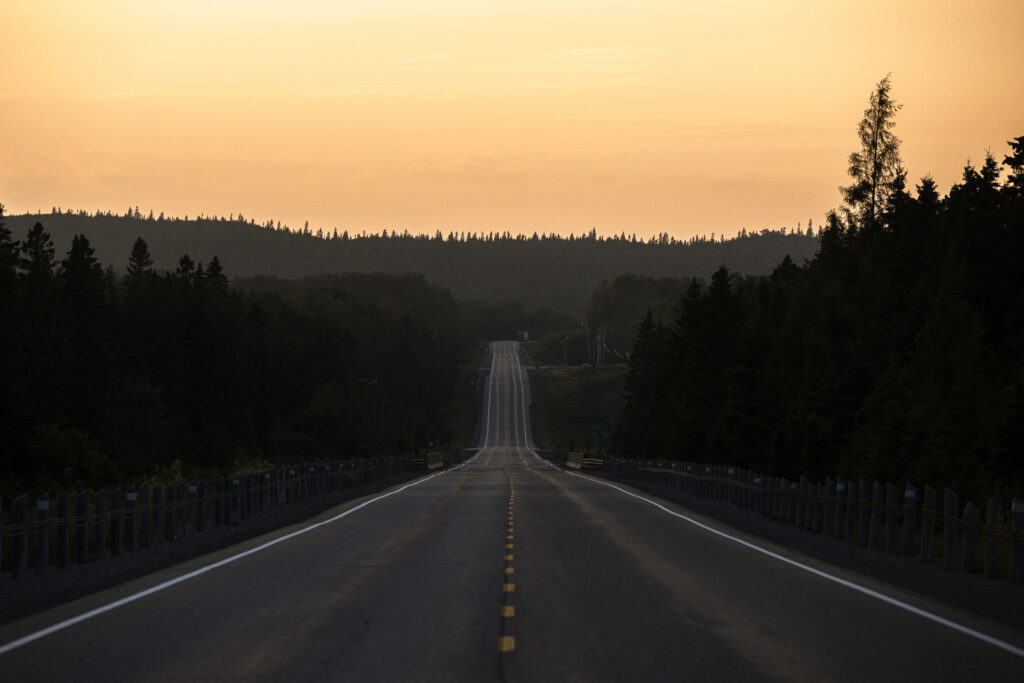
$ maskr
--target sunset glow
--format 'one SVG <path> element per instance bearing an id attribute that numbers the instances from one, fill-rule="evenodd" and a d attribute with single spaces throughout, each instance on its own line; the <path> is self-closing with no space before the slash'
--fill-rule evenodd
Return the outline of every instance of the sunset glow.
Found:
<path id="1" fill-rule="evenodd" d="M 945 192 L 969 158 L 980 162 L 987 147 L 1002 160 L 1008 138 L 1024 134 L 1024 2 L 999 2 L 607 1 L 567 2 L 431 0 L 54 2 L 5 2 L 0 10 L 4 38 L 0 43 L 0 199 L 9 213 L 66 208 L 123 212 L 129 206 L 171 215 L 228 214 L 341 230 L 568 232 L 706 234 L 805 224 L 838 204 L 848 154 L 856 148 L 856 126 L 874 84 L 891 71 L 895 98 L 905 106 L 896 122 L 911 180 L 931 172 Z"/>

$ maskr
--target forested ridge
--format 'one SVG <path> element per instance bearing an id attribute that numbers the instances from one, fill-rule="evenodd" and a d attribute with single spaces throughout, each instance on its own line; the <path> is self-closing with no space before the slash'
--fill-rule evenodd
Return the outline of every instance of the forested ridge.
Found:
<path id="1" fill-rule="evenodd" d="M 863 148 L 850 156 L 851 184 L 843 189 L 843 207 L 829 215 L 816 257 L 804 265 L 787 257 L 766 277 L 745 277 L 721 267 L 706 285 L 693 280 L 679 300 L 672 323 L 662 326 L 650 312 L 637 331 L 626 382 L 627 403 L 614 438 L 619 455 L 731 464 L 777 475 L 840 476 L 955 487 L 975 497 L 1024 493 L 1024 290 L 1020 278 L 1024 247 L 1024 137 L 1015 138 L 1001 163 L 989 152 L 980 166 L 967 163 L 960 181 L 942 198 L 930 176 L 908 189 L 893 128 L 895 106 L 887 78 L 878 85 L 859 130 Z"/>
<path id="2" fill-rule="evenodd" d="M 74 212 L 55 207 L 48 214 L 11 216 L 7 221 L 14 234 L 24 234 L 36 221 L 44 222 L 60 254 L 69 249 L 73 235 L 87 234 L 98 258 L 105 263 L 119 263 L 140 235 L 149 245 L 155 269 L 173 271 L 178 257 L 185 252 L 204 262 L 217 254 L 235 277 L 273 276 L 287 280 L 329 273 L 423 273 L 428 281 L 450 289 L 458 300 L 519 302 L 533 307 L 538 300 L 554 311 L 581 316 L 596 286 L 603 280 L 625 273 L 665 277 L 708 277 L 720 264 L 747 274 L 766 274 L 787 253 L 799 264 L 817 250 L 817 228 L 812 225 L 749 232 L 742 230 L 733 238 L 715 235 L 679 241 L 664 233 L 645 241 L 624 233 L 609 239 L 592 232 L 564 237 L 552 234 L 514 235 L 507 232 L 436 233 L 431 237 L 386 230 L 376 234 L 309 228 L 293 229 L 270 221 L 260 224 L 243 216 L 175 218 L 142 214 L 135 206 L 122 214 Z"/>
<path id="3" fill-rule="evenodd" d="M 60 261 L 47 229 L 39 222 L 18 239 L 4 223 L 0 205 L 0 451 L 0 492 L 4 494 L 128 483 L 162 472 L 212 472 L 258 464 L 410 452 L 414 441 L 449 440 L 441 410 L 451 397 L 459 363 L 470 363 L 482 342 L 493 335 L 510 336 L 509 320 L 563 326 L 564 318 L 515 306 L 460 305 L 446 289 L 427 283 L 421 275 L 348 274 L 289 282 L 262 278 L 232 289 L 219 257 L 202 264 L 182 255 L 172 271 L 156 272 L 146 242 L 139 237 L 122 259 L 123 273 L 100 264 L 86 236 L 77 235 Z"/>

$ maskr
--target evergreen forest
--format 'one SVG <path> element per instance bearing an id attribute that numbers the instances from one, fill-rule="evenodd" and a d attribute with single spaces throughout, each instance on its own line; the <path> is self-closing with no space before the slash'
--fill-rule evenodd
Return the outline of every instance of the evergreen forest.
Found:
<path id="1" fill-rule="evenodd" d="M 571 322 L 564 317 L 514 304 L 459 304 L 448 290 L 426 282 L 422 275 L 346 274 L 287 281 L 264 277 L 238 281 L 233 289 L 219 257 L 202 264 L 182 255 L 173 271 L 156 271 L 145 239 L 137 238 L 119 270 L 102 265 L 85 235 L 77 235 L 61 259 L 44 224 L 37 222 L 18 240 L 4 224 L 0 205 L 0 491 L 0 495 L 115 485 L 154 476 L 196 475 L 278 463 L 411 452 L 414 442 L 455 445 L 442 413 L 456 389 L 459 365 L 475 361 L 487 339 L 512 337 L 511 324 L 561 327 Z"/>
<path id="2" fill-rule="evenodd" d="M 990 151 L 979 166 L 968 162 L 959 181 L 942 197 L 930 176 L 909 187 L 893 129 L 896 105 L 888 78 L 878 84 L 858 130 L 862 148 L 850 155 L 850 185 L 842 188 L 843 206 L 828 215 L 817 256 L 803 264 L 785 257 L 767 277 L 751 277 L 723 267 L 706 284 L 693 279 L 678 300 L 671 321 L 663 325 L 650 310 L 637 330 L 626 379 L 626 404 L 614 439 L 618 455 L 736 465 L 778 476 L 837 476 L 952 487 L 976 499 L 1024 494 L 1024 296 L 1020 265 L 1024 259 L 1024 136 L 1010 141 L 1010 153 L 999 161 Z"/>
<path id="3" fill-rule="evenodd" d="M 579 235 L 562 236 L 551 234 L 514 235 L 499 231 L 421 235 L 386 230 L 376 234 L 334 229 L 292 228 L 269 220 L 261 224 L 242 215 L 171 218 L 130 208 L 120 215 L 99 211 L 90 213 L 53 207 L 50 213 L 12 216 L 7 221 L 14 234 L 23 235 L 36 222 L 44 222 L 60 254 L 66 251 L 75 235 L 87 234 L 98 259 L 106 263 L 120 263 L 138 236 L 147 241 L 156 270 L 174 270 L 182 253 L 207 262 L 214 254 L 231 267 L 231 276 L 245 278 L 264 276 L 295 280 L 325 273 L 423 273 L 429 282 L 448 288 L 459 301 L 514 302 L 533 308 L 537 302 L 556 312 L 581 317 L 598 283 L 625 273 L 656 277 L 707 277 L 721 265 L 752 275 L 767 274 L 787 253 L 800 264 L 817 251 L 820 226 L 808 219 L 807 224 L 749 232 L 744 228 L 731 238 L 715 234 L 679 241 L 665 233 L 643 241 L 633 235 L 599 236 L 595 230 Z"/>

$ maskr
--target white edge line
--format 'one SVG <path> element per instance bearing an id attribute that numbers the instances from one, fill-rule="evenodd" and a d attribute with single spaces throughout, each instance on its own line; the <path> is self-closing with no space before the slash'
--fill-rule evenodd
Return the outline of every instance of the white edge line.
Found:
<path id="1" fill-rule="evenodd" d="M 396 494 L 463 466 L 476 457 L 470 459 L 455 467 L 412 482 L 394 490 L 367 500 L 331 518 L 308 526 L 267 542 L 263 544 L 138 592 L 32 633 L 0 646 L 0 655 L 4 654 L 37 640 L 104 613 L 115 609 L 238 560 L 266 549 L 290 539 L 339 520 L 373 503 Z"/>
<path id="2" fill-rule="evenodd" d="M 1024 649 L 1018 647 L 945 618 L 855 583 L 835 576 L 775 553 L 769 550 L 706 525 L 692 518 L 674 511 L 654 501 L 599 479 L 563 470 L 567 474 L 612 488 L 624 494 L 645 502 L 665 512 L 711 533 L 739 544 L 762 554 L 884 602 L 994 646 L 1024 659 Z"/>
<path id="3" fill-rule="evenodd" d="M 516 355 L 517 373 L 519 377 L 521 388 L 520 387 L 523 420 L 525 447 L 529 449 L 530 443 L 529 433 L 527 429 L 527 416 L 525 402 L 525 389 L 527 385 L 523 378 L 523 372 L 518 359 L 518 352 Z"/>

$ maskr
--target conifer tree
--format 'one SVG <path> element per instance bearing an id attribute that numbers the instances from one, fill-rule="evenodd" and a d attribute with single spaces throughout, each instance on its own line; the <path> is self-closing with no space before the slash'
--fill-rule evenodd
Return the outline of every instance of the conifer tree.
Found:
<path id="1" fill-rule="evenodd" d="M 887 207 L 901 173 L 900 140 L 893 132 L 895 125 L 895 114 L 903 107 L 891 98 L 890 74 L 877 84 L 870 97 L 869 104 L 858 127 L 858 133 L 861 149 L 850 154 L 848 173 L 853 181 L 850 185 L 840 188 L 846 206 L 847 216 L 852 228 L 870 229 L 876 227 Z"/>

